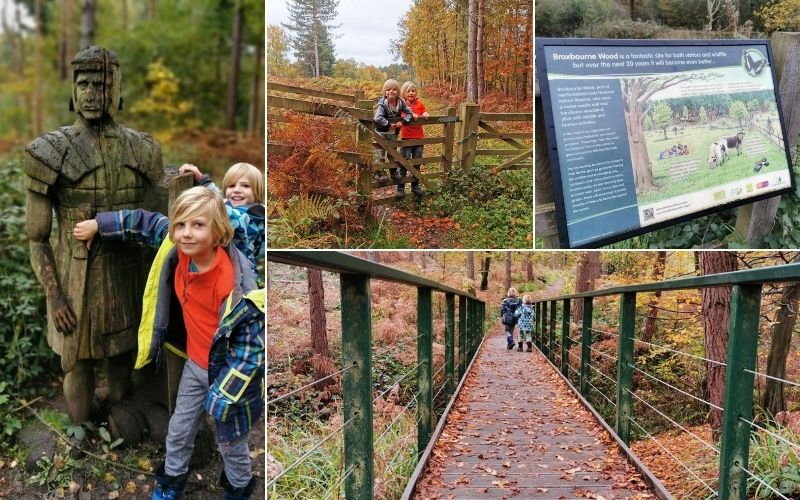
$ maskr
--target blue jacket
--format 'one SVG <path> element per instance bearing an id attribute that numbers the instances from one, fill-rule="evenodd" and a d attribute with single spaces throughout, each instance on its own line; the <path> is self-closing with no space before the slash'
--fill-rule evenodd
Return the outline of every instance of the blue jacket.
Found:
<path id="1" fill-rule="evenodd" d="M 521 303 L 521 300 L 517 297 L 507 297 L 502 301 L 501 313 L 502 323 L 511 325 L 515 325 L 517 322 L 517 318 L 514 314 Z"/>
<path id="2" fill-rule="evenodd" d="M 520 304 L 515 313 L 514 314 L 518 321 L 520 331 L 529 332 L 533 330 L 532 326 L 535 316 L 533 307 L 529 304 Z"/>
<path id="3" fill-rule="evenodd" d="M 396 111 L 389 106 L 387 98 L 384 96 L 378 101 L 378 105 L 374 117 L 375 130 L 379 132 L 389 132 L 389 123 L 395 123 L 400 120 L 405 124 L 409 124 L 413 119 L 413 113 L 403 99 L 398 97 L 398 107 Z"/>
<path id="4" fill-rule="evenodd" d="M 230 244 L 222 250 L 227 252 L 233 266 L 234 274 L 233 290 L 221 308 L 219 326 L 213 337 L 209 355 L 208 376 L 209 389 L 205 402 L 205 409 L 216 421 L 218 442 L 227 442 L 246 434 L 264 410 L 264 377 L 265 341 L 264 290 L 257 288 L 255 273 L 244 255 Z M 174 291 L 174 275 L 178 260 L 178 250 L 167 236 L 169 220 L 161 214 L 137 209 L 98 213 L 96 217 L 101 235 L 105 238 L 146 243 L 158 250 L 149 274 L 143 298 L 142 318 L 139 329 L 136 368 L 140 368 L 153 360 L 160 364 L 163 346 L 185 357 L 186 334 L 181 314 L 170 314 L 171 308 L 180 306 Z"/>

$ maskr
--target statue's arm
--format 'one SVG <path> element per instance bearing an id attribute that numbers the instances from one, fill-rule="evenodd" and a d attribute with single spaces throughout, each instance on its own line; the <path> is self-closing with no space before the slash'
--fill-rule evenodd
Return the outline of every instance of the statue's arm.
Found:
<path id="1" fill-rule="evenodd" d="M 58 280 L 54 255 L 49 241 L 52 223 L 52 202 L 48 197 L 32 190 L 27 191 L 27 234 L 30 245 L 31 259 L 31 265 L 39 281 L 43 286 L 51 315 L 57 330 L 62 333 L 72 333 L 77 325 L 77 321 Z"/>

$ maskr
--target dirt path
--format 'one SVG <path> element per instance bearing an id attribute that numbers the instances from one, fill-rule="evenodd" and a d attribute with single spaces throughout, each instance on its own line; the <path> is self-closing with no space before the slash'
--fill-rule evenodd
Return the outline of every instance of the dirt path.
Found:
<path id="1" fill-rule="evenodd" d="M 540 353 L 507 351 L 502 327 L 498 327 L 485 343 L 450 416 L 416 492 L 416 498 L 653 498 L 652 493 L 642 478 L 619 451 L 614 441 L 581 404 Z"/>

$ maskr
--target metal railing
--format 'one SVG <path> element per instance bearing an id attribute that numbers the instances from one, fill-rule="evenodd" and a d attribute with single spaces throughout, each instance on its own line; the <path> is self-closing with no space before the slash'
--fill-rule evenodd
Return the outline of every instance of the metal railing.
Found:
<path id="1" fill-rule="evenodd" d="M 636 285 L 622 286 L 549 298 L 534 303 L 536 317 L 533 333 L 535 344 L 578 394 L 588 402 L 597 392 L 614 412 L 613 422 L 606 422 L 626 447 L 631 443 L 631 423 L 643 435 L 654 441 L 691 475 L 687 479 L 700 481 L 708 495 L 726 499 L 746 499 L 748 481 L 760 488 L 766 488 L 779 497 L 787 498 L 772 485 L 748 469 L 751 435 L 755 431 L 765 432 L 787 442 L 794 449 L 800 449 L 799 444 L 783 438 L 756 423 L 753 413 L 754 380 L 756 376 L 771 378 L 785 384 L 797 386 L 796 382 L 780 379 L 758 372 L 756 368 L 762 286 L 767 283 L 800 281 L 800 263 L 740 271 Z M 727 360 L 714 360 L 662 346 L 636 338 L 636 293 L 717 287 L 732 285 Z M 726 370 L 723 408 L 672 385 L 636 365 L 634 343 L 639 343 L 696 361 L 722 367 Z M 722 426 L 719 447 L 697 436 L 638 394 L 634 387 L 634 373 L 646 380 L 668 388 L 722 413 Z M 635 419 L 634 404 L 656 414 L 689 435 L 701 445 L 719 456 L 718 488 L 710 486 L 718 477 L 702 479 L 692 468 L 681 462 Z M 593 326 L 594 298 L 620 296 L 617 332 L 596 330 Z M 592 345 L 598 336 L 616 339 L 616 358 Z M 578 325 L 570 321 L 571 301 L 583 301 L 582 323 Z M 593 357 L 616 365 L 616 373 L 613 378 L 594 365 Z M 615 395 L 605 395 L 592 381 L 615 387 Z M 573 325 L 581 331 L 580 339 L 570 337 Z M 558 305 L 561 301 L 561 326 L 557 330 Z M 570 349 L 577 345 L 581 346 L 579 359 Z M 571 358 L 579 369 L 570 364 Z"/>
<path id="2" fill-rule="evenodd" d="M 440 395 L 450 401 L 457 393 L 456 387 L 463 381 L 484 336 L 485 303 L 469 294 L 434 281 L 350 255 L 332 251 L 270 251 L 267 255 L 267 261 L 339 273 L 341 294 L 342 368 L 325 378 L 341 375 L 343 392 L 343 424 L 266 483 L 267 493 L 290 470 L 300 464 L 336 433 L 343 432 L 344 450 L 343 475 L 334 488 L 343 486 L 346 499 L 373 499 L 374 477 L 373 446 L 388 433 L 403 413 L 399 414 L 376 439 L 373 435 L 373 404 L 388 391 L 374 398 L 372 384 L 372 335 L 370 282 L 374 279 L 406 284 L 417 288 L 417 365 L 388 386 L 392 387 L 416 371 L 417 390 L 408 405 L 416 404 L 417 418 L 417 456 L 418 460 L 434 436 L 433 429 L 435 424 L 434 403 Z M 445 363 L 437 372 L 433 373 L 433 320 L 432 295 L 435 291 L 445 296 Z M 267 402 L 267 407 L 291 395 L 314 385 L 316 381 Z M 443 386 L 434 394 L 434 379 L 443 372 L 445 377 Z M 399 446 L 392 463 L 405 447 Z M 456 309 L 458 309 L 458 332 L 456 337 Z M 438 421 L 443 421 L 447 414 L 446 409 Z"/>

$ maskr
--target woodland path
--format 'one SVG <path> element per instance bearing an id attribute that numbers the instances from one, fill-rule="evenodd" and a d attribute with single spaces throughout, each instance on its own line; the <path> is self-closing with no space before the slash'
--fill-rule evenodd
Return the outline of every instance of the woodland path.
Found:
<path id="1" fill-rule="evenodd" d="M 502 326 L 498 325 L 484 343 L 450 415 L 419 484 L 414 498 L 448 498 L 461 499 L 484 498 L 654 498 L 650 488 L 619 450 L 615 442 L 579 401 L 542 354 L 535 350 L 531 353 L 507 349 Z"/>

